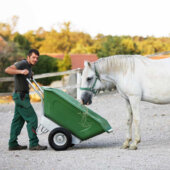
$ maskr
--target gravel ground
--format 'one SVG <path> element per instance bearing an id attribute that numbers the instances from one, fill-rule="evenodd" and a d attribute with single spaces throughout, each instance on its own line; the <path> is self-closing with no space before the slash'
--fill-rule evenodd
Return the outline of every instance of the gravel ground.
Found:
<path id="1" fill-rule="evenodd" d="M 141 132 L 142 140 L 139 145 L 138 150 L 134 151 L 120 149 L 121 146 L 125 139 L 126 125 L 126 109 L 124 100 L 116 93 L 106 93 L 94 97 L 93 104 L 89 106 L 89 107 L 108 120 L 113 129 L 113 133 L 104 133 L 83 142 L 65 151 L 53 151 L 48 144 L 48 134 L 39 135 L 40 144 L 44 145 L 48 145 L 48 150 L 44 151 L 31 151 L 27 150 L 19 151 L 8 151 L 8 142 L 10 125 L 13 115 L 14 105 L 13 103 L 0 105 L 0 117 L 1 115 L 0 124 L 1 131 L 0 150 L 1 155 L 0 158 L 0 169 L 5 170 L 56 170 L 104 170 L 106 169 L 115 170 L 169 170 L 170 168 L 170 105 L 156 105 L 144 102 L 141 102 Z M 28 145 L 28 139 L 26 127 L 24 127 L 19 138 L 19 143 Z M 40 118 L 41 103 L 34 103 L 33 105 L 39 118 Z"/>

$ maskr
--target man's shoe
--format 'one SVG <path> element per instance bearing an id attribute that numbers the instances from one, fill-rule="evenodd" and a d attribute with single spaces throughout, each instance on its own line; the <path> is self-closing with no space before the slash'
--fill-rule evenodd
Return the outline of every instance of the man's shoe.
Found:
<path id="1" fill-rule="evenodd" d="M 28 149 L 27 148 L 27 146 L 16 145 L 18 146 L 10 147 L 9 146 L 9 151 L 20 150 Z"/>
<path id="2" fill-rule="evenodd" d="M 29 150 L 46 150 L 47 148 L 47 146 L 42 146 L 38 144 L 37 146 L 30 147 Z"/>

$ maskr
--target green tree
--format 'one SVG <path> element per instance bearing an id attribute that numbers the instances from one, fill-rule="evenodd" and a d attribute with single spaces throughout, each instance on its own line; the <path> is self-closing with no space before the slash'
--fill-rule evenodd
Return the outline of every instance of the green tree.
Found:
<path id="1" fill-rule="evenodd" d="M 77 42 L 75 48 L 72 49 L 70 53 L 75 54 L 88 54 L 92 52 L 90 52 L 91 50 L 89 46 L 82 45 L 84 44 L 80 42 Z"/>
<path id="2" fill-rule="evenodd" d="M 30 42 L 25 38 L 26 37 L 18 33 L 17 32 L 14 36 L 14 42 L 18 44 L 18 47 L 22 50 L 26 52 L 30 49 Z"/>
<path id="3" fill-rule="evenodd" d="M 137 46 L 133 40 L 134 39 L 127 37 L 129 38 L 123 38 L 121 42 L 121 45 L 123 49 L 122 49 L 124 54 L 137 54 Z"/>
<path id="4" fill-rule="evenodd" d="M 109 35 L 108 37 L 107 35 L 101 45 L 101 49 L 100 50 L 99 49 L 97 53 L 100 58 L 103 57 L 105 57 L 118 54 L 123 54 L 123 47 L 121 46 L 121 42 L 122 38 L 118 36 L 111 36 Z"/>
<path id="5" fill-rule="evenodd" d="M 71 49 L 70 53 L 75 54 L 87 54 L 94 53 L 95 51 L 93 44 L 94 44 L 94 41 L 89 34 L 87 34 L 80 32 L 75 32 L 71 33 L 71 39 L 72 39 L 71 43 L 74 44 Z M 74 37 L 74 41 L 73 39 Z"/>
<path id="6" fill-rule="evenodd" d="M 24 35 L 24 36 L 28 41 L 30 43 L 30 47 L 36 49 L 38 49 L 40 45 L 38 43 L 38 39 L 37 41 L 36 36 L 34 32 L 34 31 L 31 30 L 31 31 L 26 32 Z"/>
<path id="7" fill-rule="evenodd" d="M 39 61 L 37 62 L 36 66 L 32 68 L 33 72 L 36 74 L 48 73 L 53 72 L 57 72 L 58 70 L 58 59 L 54 58 L 44 55 L 40 55 L 39 57 Z M 51 82 L 56 80 L 60 78 L 58 77 L 51 77 L 47 78 L 39 79 L 37 81 L 42 84 L 45 85 L 49 85 Z"/>
<path id="8" fill-rule="evenodd" d="M 17 61 L 18 61 L 24 58 L 24 53 L 18 48 L 14 42 L 9 42 L 5 41 L 1 36 L 0 39 L 0 77 L 6 77 L 10 75 L 8 75 L 4 72 L 5 68 L 9 66 L 10 65 L 11 65 Z M 0 92 L 5 92 L 12 91 L 13 85 L 13 83 L 9 82 L 2 82 L 4 83 L 0 83 Z"/>
<path id="9" fill-rule="evenodd" d="M 90 52 L 94 51 L 94 46 L 92 49 L 92 44 L 93 46 L 94 42 L 89 34 L 86 34 L 82 32 L 72 32 L 71 29 L 71 23 L 69 22 L 67 22 L 62 24 L 60 32 L 58 32 L 54 29 L 53 28 L 50 32 L 46 32 L 46 35 L 44 40 L 42 40 L 40 49 L 39 49 L 41 53 L 68 53 L 66 54 L 75 53 L 92 53 Z"/>
<path id="10" fill-rule="evenodd" d="M 42 53 L 59 53 L 63 52 L 59 50 L 59 41 L 60 43 L 59 35 L 56 30 L 52 29 L 51 31 L 46 33 L 45 39 L 41 42 L 41 47 L 40 45 L 39 51 Z"/>
<path id="11" fill-rule="evenodd" d="M 64 57 L 62 61 L 61 59 L 58 63 L 59 71 L 64 71 L 72 69 L 71 68 L 71 59 L 69 55 L 67 54 L 66 53 Z"/>
<path id="12" fill-rule="evenodd" d="M 39 27 L 37 31 L 35 31 L 31 30 L 25 33 L 24 35 L 25 37 L 30 43 L 31 48 L 38 49 L 41 47 L 42 43 L 42 42 L 45 38 L 46 34 L 46 32 L 41 26 L 40 29 Z"/>

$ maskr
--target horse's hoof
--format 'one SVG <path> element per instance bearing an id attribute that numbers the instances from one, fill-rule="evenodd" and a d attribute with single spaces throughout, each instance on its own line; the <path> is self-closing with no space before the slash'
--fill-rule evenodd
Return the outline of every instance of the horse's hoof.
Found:
<path id="1" fill-rule="evenodd" d="M 128 145 L 125 145 L 121 146 L 121 149 L 128 149 L 130 147 Z"/>
<path id="2" fill-rule="evenodd" d="M 133 145 L 132 144 L 129 148 L 129 150 L 137 150 L 137 146 Z"/>

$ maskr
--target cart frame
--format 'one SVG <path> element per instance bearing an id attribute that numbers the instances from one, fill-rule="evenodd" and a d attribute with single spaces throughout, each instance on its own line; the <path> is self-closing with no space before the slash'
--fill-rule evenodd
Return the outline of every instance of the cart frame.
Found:
<path id="1" fill-rule="evenodd" d="M 39 96 L 41 99 L 41 104 L 42 108 L 41 113 L 41 119 L 37 129 L 36 130 L 37 134 L 39 135 L 45 133 L 50 132 L 49 136 L 48 137 L 48 141 L 51 147 L 56 150 L 63 150 L 68 149 L 66 148 L 76 145 L 74 144 L 78 144 L 83 140 L 89 139 L 87 138 L 85 138 L 83 139 L 81 135 L 75 134 L 77 133 L 71 134 L 74 133 L 70 131 L 68 127 L 67 129 L 65 128 L 60 126 L 55 122 L 50 119 L 51 118 L 46 117 L 44 105 L 44 90 L 46 87 L 41 88 L 35 80 L 34 78 L 29 79 L 27 78 L 28 83 L 31 85 L 34 90 Z M 107 127 L 103 128 L 103 123 L 102 124 L 102 130 L 106 132 L 110 133 L 113 131 L 111 127 L 106 126 Z M 92 116 L 95 121 L 97 120 L 97 123 L 99 121 L 98 116 L 96 120 L 93 116 L 96 115 L 97 117 L 97 114 L 93 113 L 94 115 Z M 94 130 L 92 134 L 90 134 L 89 138 L 92 137 L 94 136 Z M 103 119 L 105 123 L 104 124 L 105 126 L 106 121 L 105 119 L 102 118 L 102 121 Z M 95 135 L 99 135 L 99 131 L 97 131 L 97 132 Z M 35 85 L 33 85 L 32 81 L 33 83 L 34 81 Z M 107 124 L 110 126 L 108 123 Z M 37 86 L 37 90 L 36 88 Z M 91 135 L 93 134 L 93 136 Z M 48 88 L 47 89 L 48 91 Z"/>

